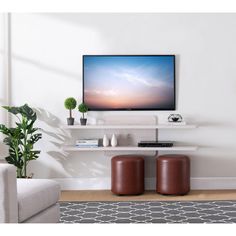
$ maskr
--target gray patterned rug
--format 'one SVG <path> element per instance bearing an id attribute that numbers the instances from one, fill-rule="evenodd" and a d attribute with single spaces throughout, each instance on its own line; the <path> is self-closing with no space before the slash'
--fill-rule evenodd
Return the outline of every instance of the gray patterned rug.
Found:
<path id="1" fill-rule="evenodd" d="M 139 201 L 133 202 L 128 202 L 60 202 L 61 216 L 61 223 L 236 223 L 236 201 L 195 201 L 181 202 L 177 201 L 173 202 L 160 201 L 156 202 L 152 201 Z"/>

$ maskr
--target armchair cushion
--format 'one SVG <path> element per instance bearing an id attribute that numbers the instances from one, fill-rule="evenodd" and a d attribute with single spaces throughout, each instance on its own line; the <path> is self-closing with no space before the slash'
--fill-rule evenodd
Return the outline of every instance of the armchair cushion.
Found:
<path id="1" fill-rule="evenodd" d="M 18 179 L 17 182 L 17 192 L 18 208 L 18 212 L 19 222 L 22 222 L 49 207 L 55 204 L 59 200 L 60 186 L 59 184 L 54 181 L 46 179 Z"/>

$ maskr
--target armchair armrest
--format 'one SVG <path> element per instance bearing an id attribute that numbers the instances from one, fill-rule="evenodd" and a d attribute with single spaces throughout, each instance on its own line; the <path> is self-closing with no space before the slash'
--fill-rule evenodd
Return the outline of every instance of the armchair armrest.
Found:
<path id="1" fill-rule="evenodd" d="M 18 212 L 17 197 L 16 176 L 16 168 L 13 166 L 9 164 L 0 164 L 0 223 L 17 223 L 18 221 Z"/>

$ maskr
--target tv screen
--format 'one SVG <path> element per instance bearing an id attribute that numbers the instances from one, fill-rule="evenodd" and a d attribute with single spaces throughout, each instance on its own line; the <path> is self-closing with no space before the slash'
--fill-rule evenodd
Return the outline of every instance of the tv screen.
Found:
<path id="1" fill-rule="evenodd" d="M 87 104 L 90 110 L 175 110 L 175 55 L 83 55 L 83 102 Z"/>

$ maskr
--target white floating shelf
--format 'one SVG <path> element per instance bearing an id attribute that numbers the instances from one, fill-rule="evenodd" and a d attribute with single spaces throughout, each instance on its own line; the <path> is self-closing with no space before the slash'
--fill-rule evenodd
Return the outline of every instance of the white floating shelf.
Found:
<path id="1" fill-rule="evenodd" d="M 166 151 L 195 151 L 197 150 L 197 146 L 182 146 L 164 147 L 144 147 L 130 146 L 126 146 L 108 147 L 94 147 L 90 148 L 71 146 L 67 145 L 69 146 L 64 146 L 63 149 L 65 151 L 143 151 Z"/>
<path id="2" fill-rule="evenodd" d="M 165 124 L 161 124 L 159 125 L 85 125 L 87 126 L 76 125 L 70 126 L 66 125 L 62 126 L 62 128 L 71 130 L 82 129 L 193 129 L 198 127 L 195 125 L 179 125 Z"/>

